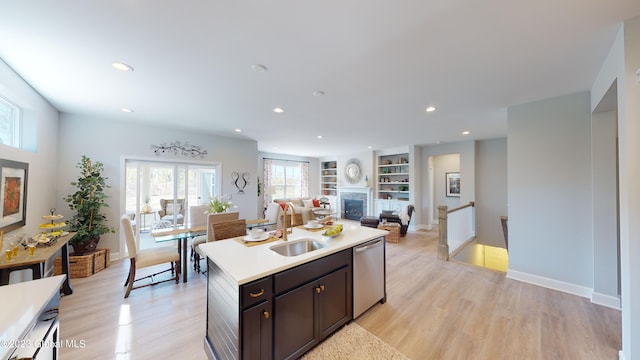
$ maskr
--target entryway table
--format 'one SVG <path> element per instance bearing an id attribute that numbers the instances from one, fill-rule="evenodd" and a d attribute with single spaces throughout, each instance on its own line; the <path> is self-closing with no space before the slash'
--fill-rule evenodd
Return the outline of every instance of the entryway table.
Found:
<path id="1" fill-rule="evenodd" d="M 72 294 L 73 290 L 70 284 L 69 261 L 68 241 L 75 235 L 75 231 L 66 235 L 58 237 L 56 241 L 52 245 L 48 246 L 37 247 L 33 256 L 29 255 L 28 251 L 23 249 L 18 252 L 18 256 L 8 261 L 3 253 L 0 262 L 0 285 L 9 285 L 10 272 L 27 269 L 31 269 L 33 279 L 42 279 L 46 272 L 45 266 L 48 259 L 52 258 L 61 249 L 62 269 L 62 273 L 67 276 L 62 285 L 62 293 L 66 295 Z"/>

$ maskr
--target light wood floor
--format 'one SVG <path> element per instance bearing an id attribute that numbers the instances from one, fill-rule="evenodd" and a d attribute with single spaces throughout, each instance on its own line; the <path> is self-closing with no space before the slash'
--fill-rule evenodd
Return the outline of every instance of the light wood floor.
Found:
<path id="1" fill-rule="evenodd" d="M 592 304 L 586 299 L 507 279 L 503 273 L 454 262 L 437 261 L 437 232 L 412 231 L 398 244 L 387 244 L 387 282 L 388 302 L 377 305 L 355 321 L 412 359 L 616 359 L 621 345 L 621 312 Z M 134 290 L 128 299 L 123 298 L 123 284 L 129 265 L 121 261 L 87 279 L 73 279 L 74 294 L 61 299 L 61 337 L 85 346 L 61 348 L 61 358 L 66 360 L 83 359 L 207 359 L 202 348 L 205 329 L 205 276 L 189 273 L 189 283 L 170 283 Z"/>

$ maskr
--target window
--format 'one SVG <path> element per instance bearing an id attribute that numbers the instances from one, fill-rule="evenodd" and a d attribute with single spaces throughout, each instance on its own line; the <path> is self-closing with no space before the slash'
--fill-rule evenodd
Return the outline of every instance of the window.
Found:
<path id="1" fill-rule="evenodd" d="M 308 180 L 308 162 L 293 161 L 264 159 L 264 185 L 266 190 L 265 206 L 274 198 L 291 198 L 308 196 L 309 189 Z"/>
<path id="2" fill-rule="evenodd" d="M 21 145 L 20 140 L 21 123 L 20 125 L 20 109 L 5 99 L 0 97 L 0 144 L 8 145 L 13 147 L 20 148 Z"/>

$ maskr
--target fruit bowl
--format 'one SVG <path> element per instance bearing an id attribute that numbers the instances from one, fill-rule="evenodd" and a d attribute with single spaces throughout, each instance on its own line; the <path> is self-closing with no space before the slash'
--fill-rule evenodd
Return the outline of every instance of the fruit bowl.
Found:
<path id="1" fill-rule="evenodd" d="M 342 234 L 342 232 L 340 232 L 332 234 L 327 234 L 326 231 L 322 233 L 322 237 L 323 236 L 331 238 L 334 238 Z"/>
<path id="2" fill-rule="evenodd" d="M 323 232 L 322 235 L 328 237 L 333 238 L 341 234 L 343 229 L 343 228 L 342 224 L 338 224 L 340 223 L 336 224 L 331 228 Z"/>

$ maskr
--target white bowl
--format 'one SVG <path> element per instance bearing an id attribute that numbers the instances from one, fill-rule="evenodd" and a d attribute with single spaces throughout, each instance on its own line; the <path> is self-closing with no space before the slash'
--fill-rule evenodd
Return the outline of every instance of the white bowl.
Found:
<path id="1" fill-rule="evenodd" d="M 317 220 L 308 220 L 307 226 L 308 225 L 310 227 L 318 227 L 319 223 Z"/>

